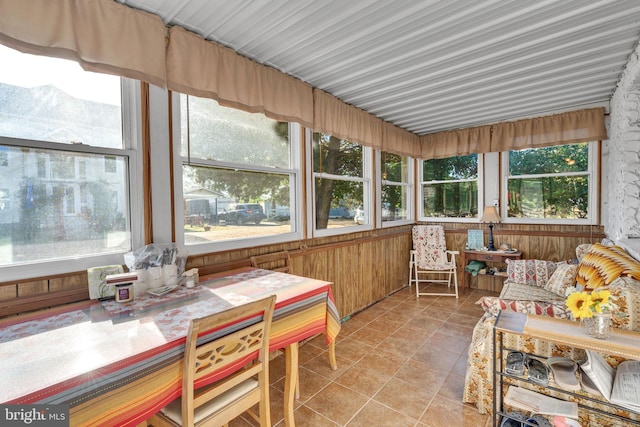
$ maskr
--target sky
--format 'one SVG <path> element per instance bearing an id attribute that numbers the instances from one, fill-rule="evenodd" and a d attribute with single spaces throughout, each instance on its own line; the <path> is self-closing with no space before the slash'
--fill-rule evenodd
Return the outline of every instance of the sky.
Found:
<path id="1" fill-rule="evenodd" d="M 121 105 L 120 84 L 119 77 L 110 75 L 86 72 L 74 61 L 25 54 L 1 45 L 0 46 L 0 82 L 23 87 L 32 87 L 51 84 L 71 95 L 78 98 L 116 105 Z M 4 64 L 13 64 L 5 67 Z"/>

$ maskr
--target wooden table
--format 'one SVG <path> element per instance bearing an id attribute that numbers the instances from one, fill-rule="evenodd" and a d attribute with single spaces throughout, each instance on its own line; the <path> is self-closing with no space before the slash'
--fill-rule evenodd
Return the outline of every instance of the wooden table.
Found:
<path id="1" fill-rule="evenodd" d="M 469 261 L 475 260 L 479 261 L 497 263 L 503 263 L 508 259 L 521 259 L 522 255 L 521 251 L 514 252 L 496 251 L 486 251 L 464 250 L 462 252 L 463 280 L 462 281 L 462 291 L 463 293 L 467 282 L 467 277 L 471 274 L 467 272 L 465 268 Z"/>
<path id="2" fill-rule="evenodd" d="M 128 303 L 87 301 L 16 317 L 0 320 L 0 382 L 0 403 L 25 404 L 68 404 L 70 408 L 70 426 L 133 426 L 143 421 L 181 394 L 182 364 L 186 333 L 190 320 L 272 294 L 277 296 L 270 341 L 270 350 L 286 349 L 285 422 L 287 426 L 294 426 L 293 407 L 298 371 L 298 342 L 319 333 L 326 334 L 331 368 L 336 369 L 335 352 L 335 339 L 340 329 L 340 321 L 331 292 L 330 283 L 288 274 L 247 267 L 201 278 L 201 286 L 190 289 L 182 287 L 161 297 L 147 295 Z"/>

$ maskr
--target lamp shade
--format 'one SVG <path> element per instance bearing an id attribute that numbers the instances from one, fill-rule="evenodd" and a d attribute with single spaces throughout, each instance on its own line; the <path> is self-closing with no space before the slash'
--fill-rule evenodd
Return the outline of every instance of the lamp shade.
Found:
<path id="1" fill-rule="evenodd" d="M 501 219 L 495 206 L 486 206 L 484 209 L 482 217 L 480 221 L 484 223 L 497 223 L 501 222 Z"/>

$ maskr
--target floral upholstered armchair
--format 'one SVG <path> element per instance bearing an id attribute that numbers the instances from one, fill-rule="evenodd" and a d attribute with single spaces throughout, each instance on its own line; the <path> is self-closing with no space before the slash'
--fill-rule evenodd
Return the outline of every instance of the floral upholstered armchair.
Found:
<path id="1" fill-rule="evenodd" d="M 491 413 L 493 400 L 493 326 L 497 314 L 502 310 L 575 320 L 566 305 L 566 290 L 578 284 L 588 286 L 595 283 L 611 292 L 611 298 L 616 307 L 612 314 L 612 326 L 640 332 L 640 264 L 619 246 L 597 244 L 579 245 L 576 250 L 577 262 L 553 262 L 541 260 L 509 260 L 507 268 L 507 278 L 499 297 L 483 297 L 475 303 L 483 307 L 485 313 L 475 326 L 468 356 L 463 401 L 475 405 L 481 413 Z M 578 361 L 585 359 L 584 351 L 536 339 L 505 334 L 505 347 L 545 357 L 562 356 Z M 580 420 L 582 426 L 616 426 L 608 419 L 585 413 Z M 607 361 L 615 367 L 623 359 L 607 356 Z M 637 419 L 640 415 L 633 414 Z"/>

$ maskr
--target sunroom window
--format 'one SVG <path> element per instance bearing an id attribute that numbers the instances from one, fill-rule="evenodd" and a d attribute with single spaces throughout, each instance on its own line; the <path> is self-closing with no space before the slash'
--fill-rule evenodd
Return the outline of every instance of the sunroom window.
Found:
<path id="1" fill-rule="evenodd" d="M 349 227 L 359 226 L 371 221 L 359 223 L 355 213 L 371 211 L 371 149 L 356 143 L 326 134 L 317 132 L 312 134 L 313 170 L 313 179 L 315 232 L 317 235 L 334 234 L 347 231 Z"/>
<path id="2" fill-rule="evenodd" d="M 440 220 L 477 218 L 478 212 L 479 176 L 479 155 L 475 154 L 438 159 L 422 160 L 420 172 L 421 179 L 420 186 L 422 203 L 419 220 L 436 219 Z"/>
<path id="3" fill-rule="evenodd" d="M 180 108 L 183 215 L 181 221 L 184 243 L 189 246 L 200 246 L 202 250 L 217 250 L 237 246 L 256 245 L 260 240 L 264 243 L 294 238 L 293 233 L 297 235 L 296 198 L 299 176 L 298 158 L 300 139 L 300 127 L 296 124 L 276 121 L 260 113 L 250 113 L 222 106 L 214 100 L 180 94 Z"/>
<path id="4" fill-rule="evenodd" d="M 380 154 L 380 178 L 381 188 L 379 200 L 380 200 L 380 215 L 383 226 L 390 226 L 398 224 L 404 221 L 409 221 L 413 219 L 413 204 L 412 202 L 414 173 L 413 162 L 409 157 L 382 151 Z"/>
<path id="5" fill-rule="evenodd" d="M 42 271 L 48 273 L 70 271 L 104 263 L 122 262 L 122 253 L 132 250 L 130 188 L 133 151 L 129 150 L 134 143 L 128 118 L 123 118 L 121 77 L 85 72 L 76 62 L 25 54 L 0 45 L 0 130 L 0 267 L 6 267 L 4 278 L 21 277 L 21 270 L 32 276 Z M 33 269 L 33 263 L 42 266 Z"/>
<path id="6" fill-rule="evenodd" d="M 595 206 L 594 156 L 592 152 L 595 148 L 595 143 L 581 143 L 511 151 L 504 154 L 503 163 L 507 169 L 506 180 L 506 218 L 520 222 L 551 222 L 590 223 L 594 220 Z"/>

